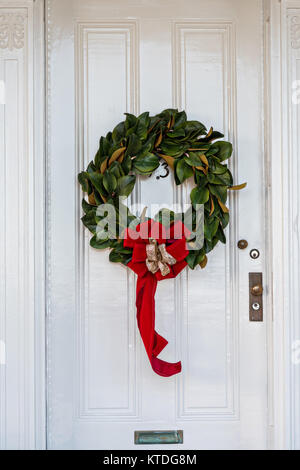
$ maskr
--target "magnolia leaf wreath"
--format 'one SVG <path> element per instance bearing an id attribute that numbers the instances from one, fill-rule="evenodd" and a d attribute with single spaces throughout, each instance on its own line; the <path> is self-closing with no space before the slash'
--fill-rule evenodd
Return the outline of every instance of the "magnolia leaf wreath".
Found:
<path id="1" fill-rule="evenodd" d="M 94 159 L 78 177 L 83 190 L 88 196 L 88 201 L 84 198 L 81 203 L 85 214 L 81 219 L 83 223 L 93 234 L 90 243 L 93 248 L 100 249 L 110 248 L 109 261 L 121 263 L 133 270 L 138 275 L 136 294 L 137 320 L 142 339 L 154 372 L 162 376 L 168 377 L 181 371 L 181 362 L 171 363 L 162 360 L 157 357 L 168 342 L 155 331 L 155 304 L 154 297 L 158 281 L 168 278 L 174 278 L 187 266 L 192 269 L 199 265 L 204 268 L 207 262 L 207 253 L 213 250 L 219 241 L 226 243 L 224 231 L 229 221 L 229 210 L 226 205 L 228 190 L 238 190 L 245 187 L 246 183 L 234 187 L 231 173 L 225 161 L 232 155 L 232 143 L 220 139 L 225 136 L 211 128 L 207 130 L 203 124 L 195 120 L 189 121 L 184 110 L 180 112 L 176 109 L 167 109 L 157 115 L 151 117 L 147 111 L 137 117 L 126 112 L 126 119 L 117 125 L 112 132 L 101 138 L 99 148 Z M 136 182 L 136 175 L 151 175 L 162 162 L 173 170 L 176 186 L 192 177 L 195 185 L 190 194 L 191 206 L 190 216 L 192 229 L 196 228 L 197 216 L 196 206 L 202 205 L 203 224 L 204 228 L 201 242 L 198 247 L 193 234 L 183 223 L 183 214 L 177 214 L 171 211 L 161 210 L 154 219 L 146 218 L 144 213 L 139 217 L 131 213 L 123 201 L 131 194 Z M 100 207 L 107 207 L 108 203 L 115 208 L 115 233 L 111 233 L 109 227 L 100 224 L 105 215 Z M 126 215 L 125 219 L 120 216 L 120 204 Z"/>

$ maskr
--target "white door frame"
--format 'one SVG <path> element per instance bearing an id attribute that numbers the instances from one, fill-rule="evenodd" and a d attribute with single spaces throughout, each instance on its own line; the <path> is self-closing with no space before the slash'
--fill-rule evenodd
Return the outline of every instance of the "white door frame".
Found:
<path id="1" fill-rule="evenodd" d="M 266 10 L 265 26 L 266 36 L 267 64 L 266 70 L 268 91 L 266 103 L 267 150 L 269 154 L 270 168 L 271 215 L 270 226 L 270 242 L 272 246 L 273 334 L 273 384 L 274 448 L 300 449 L 300 410 L 299 406 L 300 392 L 300 364 L 293 363 L 293 354 L 295 346 L 299 346 L 300 333 L 299 310 L 300 301 L 298 280 L 299 262 L 299 248 L 298 239 L 299 225 L 298 218 L 299 196 L 299 185 L 297 181 L 298 151 L 295 141 L 299 124 L 295 110 L 298 105 L 292 103 L 292 79 L 297 79 L 296 68 L 297 51 L 300 46 L 298 27 L 300 23 L 300 1 L 269 0 L 265 2 Z"/>
<path id="2" fill-rule="evenodd" d="M 5 78 L 1 84 L 0 113 L 0 132 L 1 198 L 0 274 L 0 449 L 45 449 L 45 183 L 45 173 L 44 82 L 44 0 L 0 0 L 0 23 L 2 33 L 0 42 L 1 72 Z M 16 176 L 15 191 L 11 191 L 11 175 Z M 9 97 L 9 106 L 5 105 L 6 97 Z"/>
<path id="3" fill-rule="evenodd" d="M 270 307 L 273 312 L 273 322 L 268 327 L 270 428 L 269 447 L 277 449 L 300 449 L 300 365 L 294 365 L 291 359 L 293 343 L 300 337 L 298 278 L 299 254 L 297 235 L 298 186 L 295 176 L 297 168 L 297 150 L 292 129 L 297 129 L 297 116 L 292 105 L 289 85 L 298 46 L 297 28 L 292 26 L 292 20 L 299 10 L 300 19 L 300 1 L 272 0 L 262 0 L 264 7 L 263 24 L 264 28 L 265 78 L 264 94 L 265 104 L 266 195 L 269 212 L 266 228 L 270 258 L 269 269 L 269 279 Z M 44 124 L 50 105 L 47 83 L 47 39 L 44 35 L 44 17 L 51 6 L 51 0 L 46 0 L 44 16 L 44 0 L 0 0 L 0 8 L 27 9 L 27 26 L 24 32 L 26 41 L 32 45 L 32 54 L 26 54 L 30 80 L 24 83 L 24 93 L 31 99 L 32 107 L 28 123 L 34 129 L 31 148 L 33 191 L 26 204 L 29 216 L 27 229 L 34 234 L 34 254 L 24 276 L 34 271 L 30 287 L 33 298 L 31 309 L 26 315 L 32 319 L 31 327 L 25 329 L 26 363 L 22 360 L 19 365 L 25 374 L 30 370 L 29 381 L 18 403 L 23 412 L 22 428 L 16 434 L 15 448 L 29 448 L 44 449 L 46 445 L 46 351 L 47 273 L 46 260 L 48 248 L 47 239 L 48 222 L 46 218 L 48 204 L 50 199 L 47 195 L 49 176 L 47 169 L 50 150 L 47 146 L 47 134 L 50 130 Z M 0 428 L 0 446 L 5 447 L 6 427 Z M 18 349 L 18 338 L 6 338 L 10 348 Z M 5 409 L 5 398 L 0 387 L 0 412 Z M 6 365 L 4 376 L 14 373 Z M 5 319 L 0 311 L 0 330 Z M 291 33 L 294 39 L 291 44 Z"/>

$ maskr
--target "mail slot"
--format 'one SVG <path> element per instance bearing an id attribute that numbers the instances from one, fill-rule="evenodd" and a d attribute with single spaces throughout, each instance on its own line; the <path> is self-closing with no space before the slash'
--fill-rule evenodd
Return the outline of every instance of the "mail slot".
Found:
<path id="1" fill-rule="evenodd" d="M 135 431 L 134 436 L 134 443 L 138 445 L 145 444 L 143 445 L 160 444 L 183 444 L 183 430 L 163 431 L 155 430 L 157 431 Z"/>

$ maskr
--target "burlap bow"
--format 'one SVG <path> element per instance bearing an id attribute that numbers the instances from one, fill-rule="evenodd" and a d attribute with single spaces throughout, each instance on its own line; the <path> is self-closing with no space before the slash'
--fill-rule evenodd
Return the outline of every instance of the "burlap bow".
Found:
<path id="1" fill-rule="evenodd" d="M 146 252 L 147 254 L 146 265 L 149 271 L 153 274 L 160 270 L 162 276 L 166 276 L 170 273 L 170 269 L 168 265 L 172 265 L 176 264 L 176 259 L 171 255 L 167 252 L 165 243 L 158 245 L 157 240 L 153 239 L 149 239 L 150 243 L 146 245 Z"/>

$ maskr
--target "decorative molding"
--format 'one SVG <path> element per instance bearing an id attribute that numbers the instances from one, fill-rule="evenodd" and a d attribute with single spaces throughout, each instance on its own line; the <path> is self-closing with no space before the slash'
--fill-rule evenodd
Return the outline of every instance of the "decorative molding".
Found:
<path id="1" fill-rule="evenodd" d="M 46 174 L 45 189 L 45 252 L 46 260 L 45 273 L 46 281 L 45 290 L 46 318 L 45 322 L 46 340 L 46 404 L 47 408 L 46 413 L 46 425 L 47 433 L 46 437 L 47 447 L 51 447 L 53 439 L 51 424 L 53 419 L 52 414 L 52 369 L 52 357 L 53 353 L 52 336 L 53 330 L 52 326 L 53 322 L 52 303 L 52 232 L 52 164 L 51 141 L 51 114 L 52 110 L 51 101 L 51 88 L 52 84 L 51 63 L 53 23 L 52 14 L 52 0 L 45 0 L 45 64 L 45 88 L 46 94 L 45 98 L 46 126 L 46 133 L 45 138 L 46 142 L 45 169 Z"/>
<path id="2" fill-rule="evenodd" d="M 297 49 L 300 48 L 300 17 L 298 16 L 292 16 L 290 19 L 290 24 L 291 42 L 291 46 L 293 49 Z"/>
<path id="3" fill-rule="evenodd" d="M 35 429 L 35 440 L 32 446 L 35 450 L 46 450 L 46 444 L 46 297 L 45 293 L 46 287 L 45 275 L 46 271 L 46 216 L 45 209 L 46 163 L 45 146 L 46 142 L 45 121 L 45 91 L 46 87 L 45 76 L 45 26 L 44 22 L 45 14 L 45 0 L 33 0 L 33 21 L 31 26 L 33 33 L 33 81 L 34 85 L 33 94 L 33 126 L 34 184 L 34 196 L 33 200 L 34 206 L 34 287 L 35 292 L 34 333 L 32 340 L 35 358 L 34 363 L 35 368 L 34 379 L 34 416 L 33 421 Z"/>
<path id="4" fill-rule="evenodd" d="M 37 277 L 40 273 L 37 262 L 42 269 L 44 255 L 43 226 L 43 191 L 38 192 L 40 204 L 35 200 L 36 188 L 42 189 L 43 175 L 43 96 L 38 95 L 43 89 L 43 52 L 38 48 L 43 40 L 42 28 L 43 4 L 42 0 L 0 1 L 0 76 L 5 88 L 5 101 L 0 106 L 0 120 L 1 186 L 2 190 L 0 206 L 3 230 L 0 235 L 0 339 L 5 341 L 6 363 L 0 365 L 0 449 L 32 449 L 44 447 L 45 427 L 42 419 L 45 388 L 39 388 L 39 372 L 44 373 L 44 356 L 40 356 L 41 364 L 36 356 L 37 351 L 41 352 L 40 346 L 43 342 L 44 330 L 36 331 L 36 324 L 44 314 L 43 291 L 44 287 Z M 11 191 L 9 182 L 14 178 L 18 191 Z M 35 224 L 38 219 L 41 223 L 37 228 Z"/>
<path id="5" fill-rule="evenodd" d="M 287 28 L 287 53 L 285 65 L 286 69 L 286 75 L 287 117 L 286 123 L 287 133 L 287 147 L 288 157 L 287 161 L 288 195 L 287 224 L 285 233 L 287 245 L 286 252 L 286 257 L 288 261 L 286 274 L 288 282 L 289 324 L 288 329 L 289 334 L 288 341 L 289 350 L 287 356 L 289 363 L 290 393 L 289 406 L 290 412 L 290 437 L 292 449 L 300 449 L 300 365 L 297 352 L 299 350 L 300 330 L 299 310 L 300 306 L 300 300 L 299 289 L 300 285 L 299 266 L 300 259 L 299 242 L 300 215 L 299 211 L 300 199 L 299 178 L 300 174 L 299 157 L 300 109 L 299 94 L 300 72 L 300 1 L 297 8 L 287 8 L 287 20 L 290 24 L 290 32 Z"/>
<path id="6" fill-rule="evenodd" d="M 184 370 L 181 377 L 177 378 L 177 391 L 176 395 L 177 407 L 177 418 L 181 420 L 215 420 L 220 419 L 233 420 L 238 419 L 239 410 L 238 395 L 239 380 L 238 369 L 238 294 L 239 290 L 238 283 L 239 278 L 236 251 L 232 242 L 236 237 L 237 227 L 235 223 L 230 225 L 228 240 L 225 250 L 225 292 L 226 304 L 224 314 L 225 318 L 226 366 L 225 390 L 224 397 L 226 402 L 223 407 L 219 405 L 207 407 L 191 407 L 187 404 L 188 384 L 188 358 L 186 358 Z M 222 39 L 221 54 L 221 65 L 223 80 L 222 90 L 223 100 L 223 121 L 225 137 L 235 143 L 236 136 L 235 55 L 235 27 L 233 23 L 224 21 L 217 22 L 192 20 L 173 24 L 173 84 L 174 106 L 183 109 L 188 109 L 186 93 L 186 82 L 187 70 L 186 57 L 187 51 L 186 38 L 190 35 L 211 35 L 221 35 Z M 177 294 L 176 304 L 181 306 L 178 308 L 177 331 L 182 333 L 180 343 L 184 345 L 183 351 L 188 349 L 188 319 L 189 313 L 188 280 L 189 274 L 186 270 L 178 279 L 179 288 L 175 290 Z M 180 202 L 188 201 L 189 190 L 186 195 L 179 190 L 177 197 Z M 236 199 L 230 197 L 230 206 L 233 213 L 237 213 L 237 204 Z M 237 163 L 232 170 L 237 179 Z M 232 220 L 239 220 L 236 216 Z M 182 357 L 182 353 L 178 356 Z"/>
<path id="7" fill-rule="evenodd" d="M 27 16 L 23 13 L 19 12 L 17 13 L 4 13 L 0 14 L 0 48 L 5 49 L 13 50 L 14 49 L 21 49 L 24 47 L 25 29 L 26 22 Z"/>
<path id="8" fill-rule="evenodd" d="M 300 306 L 299 287 L 299 204 L 300 200 L 299 185 L 299 109 L 300 52 L 300 0 L 275 2 L 265 0 L 267 27 L 266 40 L 267 44 L 266 65 L 268 111 L 266 117 L 268 134 L 267 151 L 269 152 L 272 217 L 270 222 L 271 255 L 273 321 L 272 325 L 273 341 L 273 371 L 273 393 L 274 397 L 271 447 L 280 450 L 300 450 L 300 365 L 297 360 L 297 342 L 300 338 L 299 310 Z"/>

